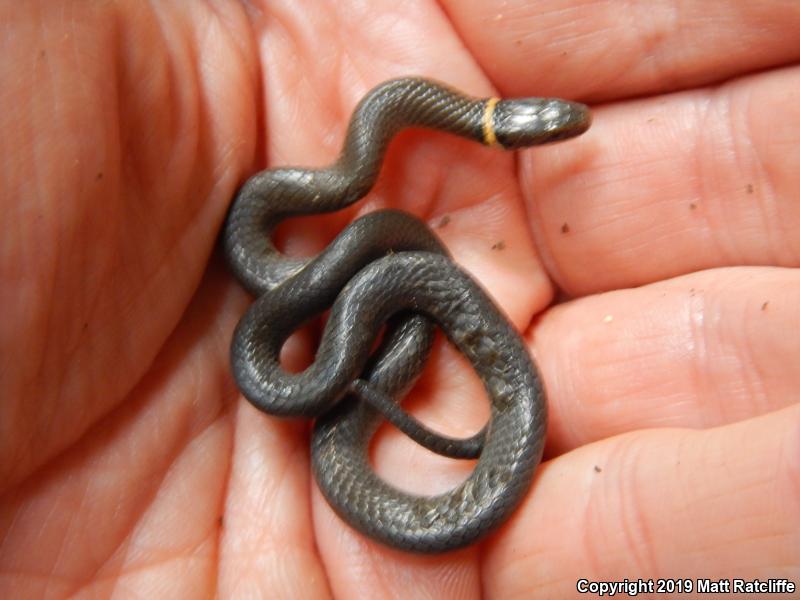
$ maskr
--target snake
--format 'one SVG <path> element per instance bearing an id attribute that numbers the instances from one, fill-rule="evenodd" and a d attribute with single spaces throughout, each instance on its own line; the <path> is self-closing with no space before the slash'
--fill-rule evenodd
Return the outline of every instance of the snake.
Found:
<path id="1" fill-rule="evenodd" d="M 477 98 L 428 78 L 407 77 L 384 82 L 367 93 L 355 107 L 338 160 L 323 168 L 279 167 L 257 172 L 240 187 L 231 204 L 221 235 L 223 252 L 232 274 L 255 298 L 234 329 L 230 354 L 231 372 L 243 396 L 261 411 L 278 417 L 314 419 L 310 443 L 311 468 L 323 496 L 343 520 L 368 537 L 402 551 L 431 554 L 455 550 L 476 543 L 504 523 L 526 495 L 544 451 L 547 411 L 543 381 L 519 333 L 482 287 L 452 260 L 445 246 L 424 222 L 408 213 L 390 209 L 374 211 L 353 221 L 315 257 L 294 257 L 279 251 L 272 238 L 276 227 L 286 219 L 336 211 L 355 203 L 372 190 L 391 139 L 404 127 L 435 129 L 508 151 L 572 138 L 587 130 L 592 119 L 586 105 L 554 98 Z M 410 391 L 425 365 L 438 330 L 465 356 L 483 383 L 491 407 L 488 423 L 470 438 L 452 438 L 430 429 L 402 408 L 401 399 Z M 385 419 L 428 449 L 450 457 L 476 459 L 474 469 L 461 484 L 441 494 L 416 495 L 397 488 L 377 475 L 369 462 L 370 442 Z M 283 344 L 294 331 L 328 312 L 313 362 L 301 372 L 288 372 L 279 361 Z"/>

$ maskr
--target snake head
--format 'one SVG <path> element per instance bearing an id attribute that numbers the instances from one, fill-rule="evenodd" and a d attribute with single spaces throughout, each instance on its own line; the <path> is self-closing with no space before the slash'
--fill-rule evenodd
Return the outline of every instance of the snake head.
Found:
<path id="1" fill-rule="evenodd" d="M 584 104 L 552 98 L 527 98 L 523 99 L 500 100 L 495 107 L 492 117 L 493 130 L 497 143 L 508 150 L 547 143 L 572 138 L 585 132 L 591 124 L 591 114 L 589 108 Z"/>

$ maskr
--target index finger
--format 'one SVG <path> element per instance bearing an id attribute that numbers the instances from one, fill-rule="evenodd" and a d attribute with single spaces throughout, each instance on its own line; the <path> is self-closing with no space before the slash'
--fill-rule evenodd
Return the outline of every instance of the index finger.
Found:
<path id="1" fill-rule="evenodd" d="M 493 82 L 506 95 L 554 95 L 598 101 L 687 88 L 717 82 L 745 73 L 787 64 L 800 58 L 800 4 L 792 0 L 772 0 L 761 2 L 739 2 L 735 0 L 710 0 L 705 2 L 659 1 L 610 2 L 606 0 L 506 0 L 500 5 L 479 0 L 444 0 L 443 4 L 465 44 Z"/>

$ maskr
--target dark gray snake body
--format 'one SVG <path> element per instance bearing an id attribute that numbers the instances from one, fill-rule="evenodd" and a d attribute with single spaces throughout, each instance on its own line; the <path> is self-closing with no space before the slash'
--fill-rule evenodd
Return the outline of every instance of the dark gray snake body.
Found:
<path id="1" fill-rule="evenodd" d="M 363 197 L 373 186 L 390 139 L 403 127 L 416 126 L 440 129 L 484 143 L 516 148 L 572 137 L 589 128 L 589 114 L 586 106 L 554 99 L 495 100 L 474 99 L 430 80 L 411 78 L 386 82 L 369 93 L 355 110 L 339 160 L 324 169 L 284 168 L 262 171 L 247 181 L 235 198 L 223 234 L 224 249 L 233 273 L 257 298 L 236 328 L 230 354 L 234 376 L 245 397 L 261 410 L 274 415 L 315 417 L 311 457 L 317 483 L 334 509 L 355 528 L 393 547 L 420 552 L 442 552 L 473 543 L 505 520 L 526 492 L 543 450 L 547 409 L 540 380 L 521 338 L 481 288 L 449 259 L 446 250 L 424 223 L 406 213 L 388 210 L 371 213 L 353 222 L 318 257 L 293 259 L 278 252 L 269 238 L 277 224 L 288 217 L 338 210 Z M 434 433 L 405 413 L 396 400 L 409 389 L 424 366 L 437 324 L 474 367 L 483 382 L 491 403 L 490 424 L 470 439 L 456 440 Z M 402 492 L 376 477 L 368 462 L 368 445 L 383 415 L 425 447 L 452 457 L 480 457 L 472 474 L 458 487 L 442 495 L 423 497 Z M 293 330 L 331 308 L 314 362 L 302 373 L 288 373 L 279 366 L 280 348 Z M 385 323 L 389 325 L 377 351 L 370 353 Z"/>

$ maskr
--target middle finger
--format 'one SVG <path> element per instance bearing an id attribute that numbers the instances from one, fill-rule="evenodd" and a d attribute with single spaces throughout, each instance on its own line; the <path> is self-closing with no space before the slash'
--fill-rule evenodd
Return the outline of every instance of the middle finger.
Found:
<path id="1" fill-rule="evenodd" d="M 739 79 L 721 87 L 627 102 L 598 109 L 592 130 L 571 144 L 527 152 L 521 158 L 521 178 L 535 240 L 545 264 L 556 283 L 570 295 L 582 295 L 604 290 L 635 286 L 707 268 L 737 265 L 800 266 L 800 203 L 796 202 L 800 173 L 800 68 L 796 67 Z"/>

